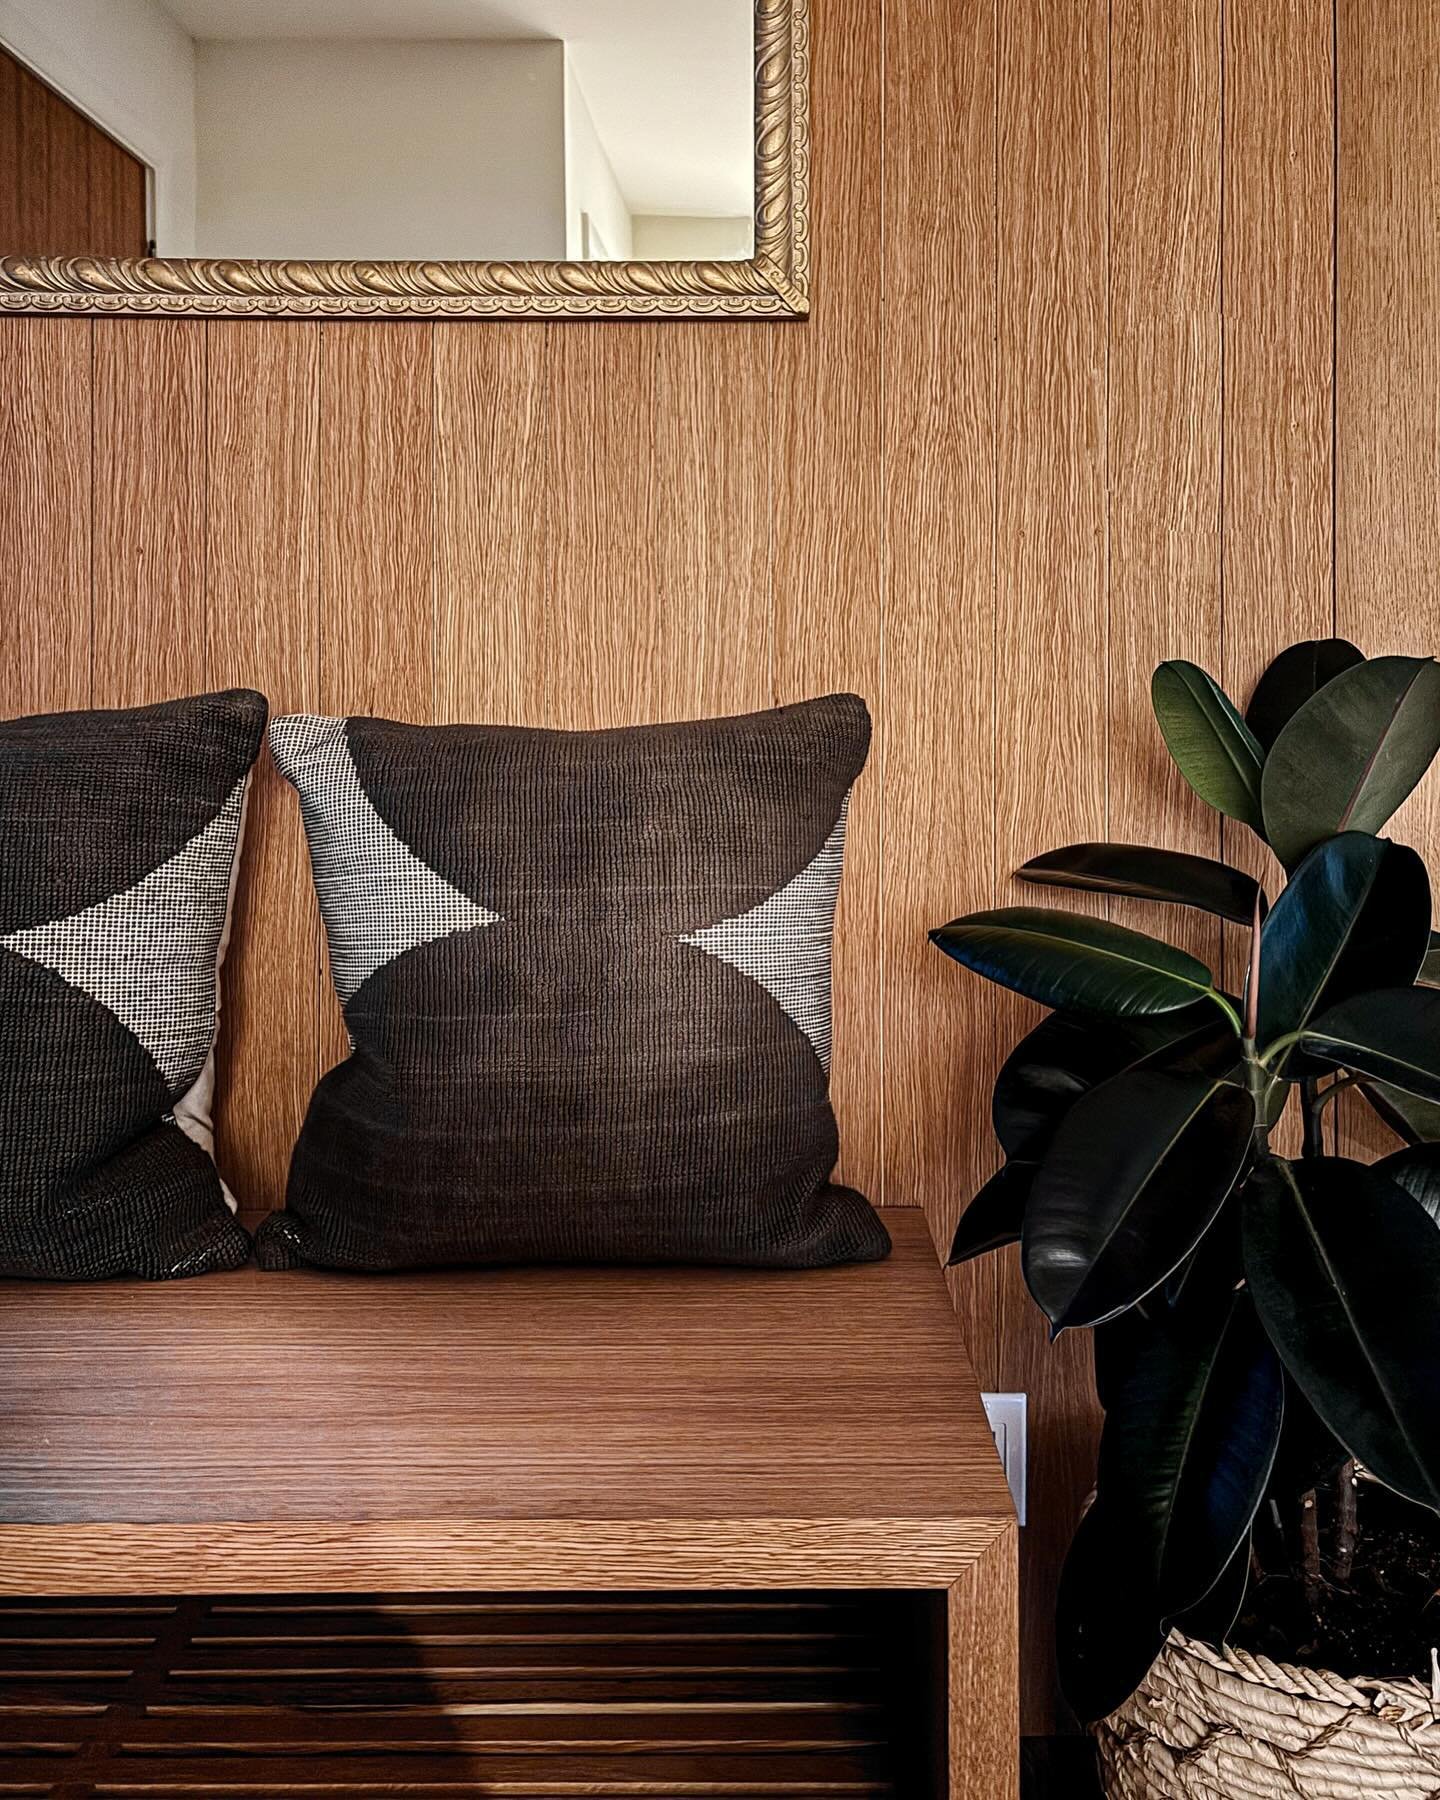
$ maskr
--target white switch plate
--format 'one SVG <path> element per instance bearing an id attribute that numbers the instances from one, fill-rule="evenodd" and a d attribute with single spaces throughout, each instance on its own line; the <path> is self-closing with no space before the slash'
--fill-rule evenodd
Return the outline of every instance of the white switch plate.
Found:
<path id="1" fill-rule="evenodd" d="M 986 1393 L 981 1396 L 1021 1526 L 1026 1525 L 1027 1413 L 1027 1395 L 1021 1393 Z"/>

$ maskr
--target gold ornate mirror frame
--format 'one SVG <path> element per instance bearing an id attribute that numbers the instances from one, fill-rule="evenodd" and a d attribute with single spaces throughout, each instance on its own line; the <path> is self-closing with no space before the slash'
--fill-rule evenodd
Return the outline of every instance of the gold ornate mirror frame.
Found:
<path id="1" fill-rule="evenodd" d="M 606 262 L 390 262 L 0 257 L 0 312 L 350 317 L 733 317 L 800 318 L 808 312 L 808 0 L 756 0 L 755 253 L 748 261 Z"/>

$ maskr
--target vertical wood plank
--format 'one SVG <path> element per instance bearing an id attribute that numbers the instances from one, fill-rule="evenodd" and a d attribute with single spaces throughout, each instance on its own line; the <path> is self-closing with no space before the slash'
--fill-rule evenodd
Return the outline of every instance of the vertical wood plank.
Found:
<path id="1" fill-rule="evenodd" d="M 318 705 L 320 331 L 316 324 L 240 322 L 209 324 L 209 509 L 207 555 L 208 666 L 214 686 L 253 685 L 269 696 L 272 715 Z M 276 1206 L 282 1198 L 289 1155 L 318 1071 L 316 995 L 319 965 L 318 919 L 297 804 L 265 755 L 253 786 L 223 1018 L 217 1134 L 221 1169 L 244 1207 Z"/>
<path id="2" fill-rule="evenodd" d="M 996 660 L 998 734 L 996 849 L 1001 900 L 1023 900 L 1004 874 L 1030 856 L 1060 844 L 1104 836 L 1108 702 L 1106 694 L 1106 366 L 1108 5 L 1105 0 L 1063 4 L 999 8 L 997 161 L 1001 226 L 997 259 Z M 1053 1723 L 1053 1602 L 1059 1566 L 1092 1473 L 1095 1412 L 1087 1345 L 1072 1333 L 1051 1349 L 1011 1252 L 1003 1258 L 999 1307 L 1002 1384 L 1029 1392 L 1032 1424 L 1030 1515 L 1022 1551 L 1023 1730 L 1043 1734 Z M 1038 1017 L 1037 1009 L 1008 1000 L 999 1007 L 1000 1049 L 1007 1052 Z"/>
<path id="3" fill-rule="evenodd" d="M 884 1023 L 885 1192 L 888 1202 L 924 1205 L 942 1246 L 948 1246 L 958 1212 L 996 1165 L 988 1102 L 995 1068 L 995 990 L 947 962 L 927 941 L 927 930 L 963 912 L 990 905 L 994 893 L 995 697 L 995 1 L 892 0 L 885 13 L 886 218 L 884 281 L 887 312 L 906 326 L 886 333 L 883 358 L 886 755 L 883 798 L 886 853 Z M 982 1385 L 998 1384 L 997 1266 L 987 1257 L 955 1271 L 952 1289 Z"/>
<path id="4" fill-rule="evenodd" d="M 1388 0 L 1370 6 L 1339 0 L 1337 15 L 1338 116 L 1336 629 L 1369 655 L 1440 653 L 1440 512 L 1436 499 L 1436 472 L 1440 467 L 1440 338 L 1434 326 L 1440 302 L 1440 20 L 1434 9 Z M 1440 780 L 1433 768 L 1385 831 L 1420 852 L 1440 886 Z M 1355 1153 L 1390 1147 L 1392 1141 L 1362 1103 L 1344 1109 L 1346 1130 Z"/>
<path id="5" fill-rule="evenodd" d="M 89 201 L 89 139 L 95 129 L 83 116 L 22 66 L 18 72 L 18 130 L 20 150 L 19 241 L 9 249 L 16 252 L 61 256 L 84 255 L 91 252 Z"/>
<path id="6" fill-rule="evenodd" d="M 435 414 L 433 325 L 331 323 L 322 327 L 319 471 L 319 598 L 317 660 L 319 709 L 337 715 L 367 714 L 424 724 L 434 716 L 435 611 L 434 606 Z M 324 1069 L 344 1058 L 348 1039 L 328 971 L 322 969 L 317 996 L 320 1061 Z"/>
<path id="7" fill-rule="evenodd" d="M 436 717 L 443 722 L 490 721 L 538 725 L 555 724 L 547 697 L 551 683 L 546 657 L 546 619 L 552 582 L 551 523 L 554 511 L 551 382 L 546 353 L 549 328 L 539 322 L 489 328 L 439 330 L 435 345 L 436 417 Z"/>
<path id="8" fill-rule="evenodd" d="M 0 716 L 77 709 L 91 703 L 92 326 L 83 319 L 7 318 L 0 321 L 0 466 L 6 473 L 0 489 L 0 557 L 7 572 L 8 593 L 0 615 Z"/>
<path id="9" fill-rule="evenodd" d="M 0 254 L 17 254 L 21 241 L 20 187 L 21 179 L 20 119 L 20 67 L 13 57 L 0 51 Z"/>
<path id="10" fill-rule="evenodd" d="M 322 328 L 322 406 L 320 437 L 320 595 L 318 637 L 319 704 L 334 714 L 368 714 L 424 724 L 434 712 L 434 330 L 430 324 L 329 323 Z"/>
<path id="11" fill-rule="evenodd" d="M 147 248 L 146 213 L 146 172 L 143 164 L 104 133 L 92 128 L 87 135 L 88 253 L 97 256 L 144 257 Z"/>
<path id="12" fill-rule="evenodd" d="M 881 414 L 876 379 L 882 352 L 881 296 L 873 255 L 861 252 L 857 223 L 881 216 L 881 170 L 874 130 L 881 113 L 881 9 L 860 0 L 830 0 L 817 10 L 812 57 L 814 309 L 808 325 L 771 332 L 773 359 L 775 686 L 782 703 L 845 688 L 866 697 L 876 725 L 869 766 L 859 783 L 849 819 L 846 864 L 837 925 L 834 983 L 836 1049 L 832 1083 L 841 1133 L 841 1175 L 876 1200 L 889 1197 L 884 1182 L 883 1117 L 882 797 L 886 718 L 881 620 L 883 578 L 877 547 L 882 539 Z"/>
<path id="13" fill-rule="evenodd" d="M 769 563 L 770 464 L 765 351 L 743 339 L 743 327 L 681 325 L 664 334 L 557 325 L 547 349 L 553 379 L 555 508 L 550 524 L 550 612 L 547 659 L 564 678 L 552 694 L 567 726 L 585 728 L 731 712 L 768 704 L 771 686 Z"/>
<path id="14" fill-rule="evenodd" d="M 207 680 L 205 568 L 207 481 L 205 324 L 188 320 L 99 320 L 95 325 L 94 699 L 98 706 L 132 706 L 204 691 Z"/>
<path id="15" fill-rule="evenodd" d="M 1176 769 L 1153 719 L 1149 695 L 1152 670 L 1167 657 L 1190 659 L 1218 676 L 1222 653 L 1220 601 L 1221 399 L 1220 323 L 1220 8 L 1217 0 L 1117 0 L 1112 12 L 1110 329 L 1109 336 L 1110 627 L 1108 833 L 1113 839 L 1215 855 L 1220 847 L 1219 816 L 1199 801 Z M 1202 914 L 1121 902 L 1112 909 L 1118 920 L 1181 944 L 1219 969 L 1219 925 Z"/>
<path id="16" fill-rule="evenodd" d="M 1225 7 L 1224 374 L 1223 687 L 1243 709 L 1267 663 L 1292 641 L 1331 635 L 1333 627 L 1333 89 L 1332 20 L 1330 0 L 1306 0 L 1281 8 L 1259 0 L 1228 0 Z M 1221 826 L 1224 858 L 1257 877 L 1273 898 L 1284 879 L 1274 855 L 1246 827 L 1227 821 Z M 1226 928 L 1226 985 L 1238 991 L 1248 947 L 1246 932 Z M 1275 1142 L 1286 1151 L 1299 1150 L 1300 1122 L 1292 1106 Z"/>

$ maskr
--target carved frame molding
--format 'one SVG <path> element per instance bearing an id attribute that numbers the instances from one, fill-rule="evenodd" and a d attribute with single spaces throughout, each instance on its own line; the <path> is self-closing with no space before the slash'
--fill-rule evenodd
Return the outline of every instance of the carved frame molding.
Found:
<path id="1" fill-rule="evenodd" d="M 292 317 L 585 318 L 708 317 L 803 318 L 809 310 L 809 0 L 756 0 L 756 232 L 754 257 L 737 262 L 344 262 L 6 257 L 0 260 L 0 312 Z"/>

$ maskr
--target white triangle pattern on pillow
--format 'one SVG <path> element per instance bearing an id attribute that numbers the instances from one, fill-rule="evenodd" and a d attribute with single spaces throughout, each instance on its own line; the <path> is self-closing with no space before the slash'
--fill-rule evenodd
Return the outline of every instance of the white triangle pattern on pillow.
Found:
<path id="1" fill-rule="evenodd" d="M 765 989 L 809 1040 L 827 1071 L 831 1056 L 831 951 L 833 924 L 842 869 L 848 797 L 832 830 L 813 860 L 777 892 L 745 913 L 680 937 L 680 941 L 698 948 L 737 969 Z"/>
<path id="2" fill-rule="evenodd" d="M 374 972 L 410 949 L 454 934 L 498 923 L 503 916 L 473 901 L 418 858 L 378 813 L 361 783 L 346 740 L 346 720 L 310 715 L 289 715 L 271 723 L 271 749 L 279 769 L 299 790 L 316 887 L 327 932 L 332 980 L 343 1006 Z M 303 781 L 295 778 L 302 763 L 307 768 Z"/>
<path id="3" fill-rule="evenodd" d="M 174 855 L 130 888 L 73 915 L 0 937 L 0 946 L 49 969 L 111 1011 L 149 1052 L 174 1098 L 198 1080 L 213 1046 L 216 1020 L 219 952 L 249 776 L 237 783 L 214 819 Z"/>

